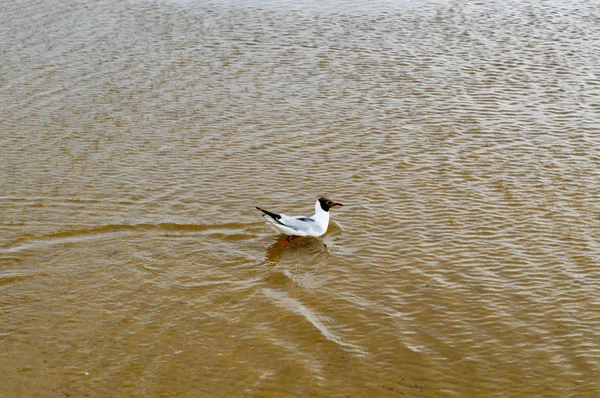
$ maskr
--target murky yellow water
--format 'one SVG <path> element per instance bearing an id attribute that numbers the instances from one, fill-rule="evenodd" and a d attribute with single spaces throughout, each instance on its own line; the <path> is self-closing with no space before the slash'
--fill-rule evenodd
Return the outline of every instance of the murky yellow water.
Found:
<path id="1" fill-rule="evenodd" d="M 43 0 L 32 2 L 5 1 L 0 4 L 0 363 L 1 397 L 599 397 L 600 389 L 600 7 L 591 1 L 422 1 L 338 2 L 91 0 Z M 324 193 L 347 205 L 333 211 L 329 233 L 320 239 L 297 239 L 288 248 L 263 222 L 254 205 L 289 214 L 312 214 L 314 199 Z"/>

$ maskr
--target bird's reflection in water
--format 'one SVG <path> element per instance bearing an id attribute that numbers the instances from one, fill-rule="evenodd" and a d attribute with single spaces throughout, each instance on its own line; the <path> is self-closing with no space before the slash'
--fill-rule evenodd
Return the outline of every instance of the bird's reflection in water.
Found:
<path id="1" fill-rule="evenodd" d="M 268 286 L 286 291 L 295 289 L 299 287 L 305 291 L 312 292 L 317 291 L 331 280 L 329 266 L 332 262 L 332 258 L 344 253 L 345 244 L 343 238 L 343 230 L 334 224 L 326 235 L 320 238 L 304 237 L 293 240 L 286 246 L 286 235 L 278 236 L 274 242 L 266 249 L 265 261 L 272 266 L 265 280 Z"/>
<path id="2" fill-rule="evenodd" d="M 321 240 L 316 238 L 306 237 L 299 238 L 294 240 L 287 245 L 285 245 L 286 241 L 286 236 L 282 235 L 267 249 L 266 256 L 266 260 L 273 265 L 278 265 L 284 256 L 289 259 L 298 264 L 305 262 L 310 262 L 320 255 L 328 250 L 327 245 Z"/>
<path id="3" fill-rule="evenodd" d="M 285 240 L 285 236 L 279 238 L 267 249 L 266 256 L 266 261 L 272 266 L 266 278 L 265 282 L 272 288 L 276 288 L 289 293 L 295 289 L 300 288 L 304 291 L 315 291 L 322 287 L 329 279 L 326 265 L 329 261 L 331 254 L 326 244 L 320 239 L 307 237 L 296 239 L 286 246 L 280 245 Z"/>
<path id="4" fill-rule="evenodd" d="M 266 261 L 273 265 L 279 265 L 283 259 L 286 262 L 297 265 L 308 265 L 325 261 L 323 256 L 340 254 L 345 251 L 345 246 L 343 236 L 343 228 L 335 223 L 331 223 L 329 232 L 325 235 L 319 238 L 309 237 L 300 237 L 287 243 L 287 236 L 283 235 L 279 235 L 274 243 L 267 249 L 266 256 Z"/>

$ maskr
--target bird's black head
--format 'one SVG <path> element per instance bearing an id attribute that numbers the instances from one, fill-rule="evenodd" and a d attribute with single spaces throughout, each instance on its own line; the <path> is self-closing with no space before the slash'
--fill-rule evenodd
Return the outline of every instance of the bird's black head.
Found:
<path id="1" fill-rule="evenodd" d="M 333 202 L 332 200 L 331 200 L 324 197 L 320 197 L 318 200 L 322 209 L 327 212 L 329 211 L 329 209 L 335 206 L 344 206 L 340 203 Z"/>

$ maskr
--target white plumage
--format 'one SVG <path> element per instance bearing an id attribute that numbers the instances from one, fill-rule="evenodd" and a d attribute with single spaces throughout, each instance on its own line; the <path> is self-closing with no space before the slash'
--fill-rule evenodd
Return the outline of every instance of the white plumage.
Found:
<path id="1" fill-rule="evenodd" d="M 256 208 L 264 213 L 263 216 L 271 226 L 283 234 L 291 236 L 307 236 L 318 237 L 324 234 L 327 230 L 330 218 L 329 209 L 335 206 L 344 206 L 340 203 L 337 203 L 321 196 L 315 203 L 315 213 L 312 217 L 298 216 L 288 216 L 284 214 L 279 214 L 270 212 L 258 207 Z"/>

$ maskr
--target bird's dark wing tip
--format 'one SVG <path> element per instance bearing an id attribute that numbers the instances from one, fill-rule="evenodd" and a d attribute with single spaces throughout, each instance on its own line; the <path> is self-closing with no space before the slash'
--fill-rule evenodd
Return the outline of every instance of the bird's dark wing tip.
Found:
<path id="1" fill-rule="evenodd" d="M 271 218 L 278 223 L 282 225 L 285 225 L 279 221 L 281 219 L 281 215 L 279 214 L 270 212 L 259 207 L 255 207 L 259 210 L 264 213 L 263 216 L 267 216 Z"/>

